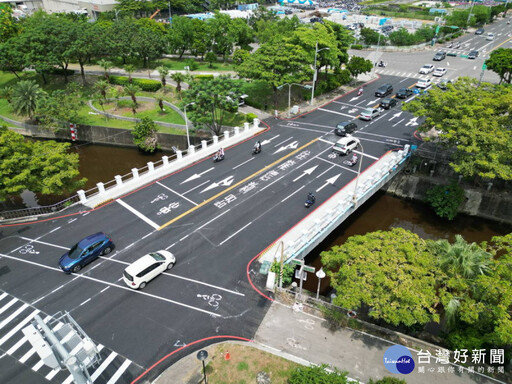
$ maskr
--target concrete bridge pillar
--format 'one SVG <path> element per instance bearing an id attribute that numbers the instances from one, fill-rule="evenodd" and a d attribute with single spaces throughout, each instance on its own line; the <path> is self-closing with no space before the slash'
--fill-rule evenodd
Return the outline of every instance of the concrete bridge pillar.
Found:
<path id="1" fill-rule="evenodd" d="M 105 190 L 104 183 L 101 182 L 97 183 L 97 185 L 99 193 L 100 194 L 104 194 L 105 192 Z"/>
<path id="2" fill-rule="evenodd" d="M 148 162 L 147 164 L 149 173 L 153 173 L 154 171 L 154 163 L 152 162 Z"/>
<path id="3" fill-rule="evenodd" d="M 85 202 L 86 204 L 87 199 L 85 195 L 85 191 L 83 190 L 78 190 L 77 193 L 78 197 L 79 195 L 80 203 L 84 204 Z"/>
<path id="4" fill-rule="evenodd" d="M 132 168 L 132 174 L 134 179 L 138 179 L 139 177 L 138 169 L 136 168 Z"/>
<path id="5" fill-rule="evenodd" d="M 202 140 L 201 142 L 201 146 L 203 150 L 207 149 L 207 142 L 206 140 Z"/>
<path id="6" fill-rule="evenodd" d="M 117 186 L 121 186 L 123 184 L 122 177 L 120 175 L 116 175 L 115 178 L 115 179 Z"/>

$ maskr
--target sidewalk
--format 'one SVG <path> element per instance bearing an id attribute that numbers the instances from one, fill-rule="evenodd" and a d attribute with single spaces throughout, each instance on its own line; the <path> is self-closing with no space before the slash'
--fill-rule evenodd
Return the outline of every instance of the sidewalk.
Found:
<path id="1" fill-rule="evenodd" d="M 383 355 L 387 348 L 393 345 L 391 342 L 362 332 L 346 328 L 332 331 L 328 328 L 325 320 L 302 312 L 296 312 L 289 307 L 274 301 L 261 324 L 255 336 L 252 346 L 296 362 L 300 364 L 327 364 L 347 372 L 349 378 L 365 383 L 372 379 L 376 380 L 386 376 L 398 377 L 405 380 L 410 384 L 438 383 L 443 384 L 466 384 L 470 383 L 487 384 L 495 384 L 503 382 L 475 373 L 460 373 L 457 366 L 433 363 L 434 358 L 430 364 L 423 363 L 419 364 L 417 355 L 415 351 L 411 351 L 417 368 L 410 374 L 401 376 L 390 373 L 383 364 Z M 153 384 L 172 384 L 176 383 L 193 384 L 200 382 L 202 367 L 194 352 L 179 361 L 166 370 L 160 377 L 155 380 Z M 418 367 L 425 367 L 425 373 L 418 373 Z M 449 373 L 448 367 L 453 367 L 455 372 Z M 209 351 L 212 347 L 203 348 Z"/>

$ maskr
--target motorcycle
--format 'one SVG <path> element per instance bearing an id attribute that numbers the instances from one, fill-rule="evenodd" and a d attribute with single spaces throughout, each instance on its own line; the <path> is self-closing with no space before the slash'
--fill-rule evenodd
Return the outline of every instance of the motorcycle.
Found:
<path id="1" fill-rule="evenodd" d="M 363 88 L 360 88 L 358 91 L 357 96 L 361 96 L 363 93 Z"/>
<path id="2" fill-rule="evenodd" d="M 457 43 L 455 46 L 455 49 L 459 49 L 461 47 L 461 43 Z"/>
<path id="3" fill-rule="evenodd" d="M 382 61 L 378 63 L 378 67 L 386 67 L 386 64 Z"/>
<path id="4" fill-rule="evenodd" d="M 357 157 L 354 161 L 354 159 L 348 160 L 344 160 L 343 163 L 344 164 L 350 167 L 352 167 L 357 164 L 358 160 Z"/>
<path id="5" fill-rule="evenodd" d="M 252 150 L 253 155 L 254 154 L 257 154 L 261 152 L 261 146 L 257 147 L 259 146 L 255 145 Z"/>
<path id="6" fill-rule="evenodd" d="M 451 43 L 446 47 L 451 48 L 453 47 L 453 43 Z"/>
<path id="7" fill-rule="evenodd" d="M 308 208 L 315 203 L 316 199 L 314 195 L 308 195 L 308 196 L 305 203 L 305 207 Z"/>
<path id="8" fill-rule="evenodd" d="M 213 162 L 215 163 L 223 160 L 224 159 L 224 155 L 222 155 L 216 154 L 213 158 Z"/>

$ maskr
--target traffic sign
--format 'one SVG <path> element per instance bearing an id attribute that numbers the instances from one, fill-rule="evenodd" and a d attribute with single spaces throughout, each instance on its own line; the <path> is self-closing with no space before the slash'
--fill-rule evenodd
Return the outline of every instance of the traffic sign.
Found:
<path id="1" fill-rule="evenodd" d="M 485 63 L 482 65 L 482 69 L 483 71 L 487 69 L 487 65 Z"/>
<path id="2" fill-rule="evenodd" d="M 315 268 L 311 266 L 307 266 L 305 264 L 303 270 L 306 272 L 314 273 L 315 272 Z M 293 259 L 291 260 L 291 264 L 298 265 L 303 265 L 303 260 Z"/>

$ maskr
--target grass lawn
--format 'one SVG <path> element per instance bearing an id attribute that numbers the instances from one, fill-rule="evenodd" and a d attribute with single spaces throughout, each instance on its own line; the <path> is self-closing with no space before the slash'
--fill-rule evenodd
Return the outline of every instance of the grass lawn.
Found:
<path id="1" fill-rule="evenodd" d="M 212 347 L 209 358 L 210 360 L 207 367 L 207 373 L 208 383 L 213 384 L 243 384 L 256 383 L 256 376 L 261 371 L 266 372 L 270 377 L 272 384 L 286 384 L 292 370 L 301 365 L 260 350 L 247 345 L 243 345 L 226 343 Z M 231 356 L 230 360 L 225 360 L 224 355 L 227 350 Z"/>
<path id="2" fill-rule="evenodd" d="M 23 122 L 26 118 L 16 115 L 14 112 L 6 99 L 0 99 L 0 115 L 10 118 L 17 121 Z"/>
<path id="3" fill-rule="evenodd" d="M 213 72 L 234 71 L 233 63 L 229 62 L 222 63 L 222 62 L 213 63 L 211 68 L 209 63 L 200 61 L 201 60 L 195 60 L 198 66 L 198 68 L 191 72 L 192 74 L 195 72 Z M 181 60 L 169 58 L 165 58 L 163 59 L 159 59 L 156 63 L 156 67 L 163 65 L 171 70 L 184 70 L 186 66 L 190 66 L 186 59 Z"/>

